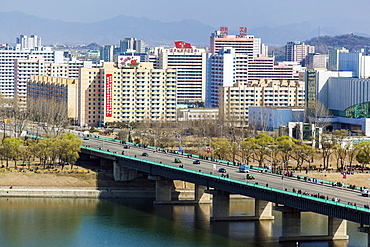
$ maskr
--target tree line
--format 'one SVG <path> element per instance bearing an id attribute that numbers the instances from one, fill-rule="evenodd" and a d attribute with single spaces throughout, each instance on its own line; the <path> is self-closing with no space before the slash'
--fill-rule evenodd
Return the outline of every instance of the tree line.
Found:
<path id="1" fill-rule="evenodd" d="M 49 136 L 48 135 L 41 139 L 25 138 L 25 140 L 18 138 L 12 138 L 8 137 L 3 140 L 0 147 L 0 160 L 5 162 L 5 167 L 8 168 L 10 160 L 14 162 L 14 168 L 17 169 L 18 162 L 26 164 L 29 170 L 32 162 L 39 161 L 41 165 L 45 168 L 49 165 L 53 166 L 56 164 L 60 164 L 64 169 L 64 165 L 70 165 L 71 170 L 79 157 L 80 147 L 83 142 L 71 133 L 64 133 L 54 138 Z"/>

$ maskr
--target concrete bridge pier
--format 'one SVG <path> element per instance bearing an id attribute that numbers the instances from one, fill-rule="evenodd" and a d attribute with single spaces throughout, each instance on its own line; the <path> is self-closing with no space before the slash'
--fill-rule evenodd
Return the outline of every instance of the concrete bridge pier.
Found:
<path id="1" fill-rule="evenodd" d="M 205 192 L 207 188 L 206 186 L 202 186 L 202 185 L 195 184 L 194 193 L 194 199 L 196 203 L 211 203 L 211 195 Z"/>
<path id="2" fill-rule="evenodd" d="M 118 162 L 114 161 L 113 162 L 113 176 L 115 181 L 130 181 L 135 180 L 138 176 L 138 171 L 136 170 L 127 168 L 123 166 L 120 166 Z"/>
<path id="3" fill-rule="evenodd" d="M 370 226 L 365 226 L 361 225 L 357 230 L 360 232 L 368 234 L 367 235 L 367 244 L 366 246 L 370 247 Z"/>
<path id="4" fill-rule="evenodd" d="M 245 221 L 268 220 L 273 220 L 275 216 L 272 216 L 272 203 L 266 201 L 255 199 L 255 216 L 229 216 L 230 204 L 230 193 L 218 190 L 210 190 L 206 192 L 213 194 L 212 203 L 212 214 L 211 221 Z"/>
<path id="5" fill-rule="evenodd" d="M 171 204 L 172 200 L 172 192 L 174 188 L 173 181 L 174 180 L 169 179 L 159 176 L 149 175 L 148 179 L 155 180 L 156 182 L 156 190 L 155 188 L 156 200 L 153 202 L 156 204 Z"/>
<path id="6" fill-rule="evenodd" d="M 273 208 L 278 211 L 282 212 L 282 235 L 279 239 L 280 242 L 284 242 L 303 241 L 303 242 L 310 241 L 323 241 L 344 240 L 348 240 L 349 236 L 347 234 L 347 221 L 345 220 L 332 217 L 328 217 L 328 235 L 304 236 L 300 236 L 301 228 L 301 210 L 285 206 L 277 206 Z"/>

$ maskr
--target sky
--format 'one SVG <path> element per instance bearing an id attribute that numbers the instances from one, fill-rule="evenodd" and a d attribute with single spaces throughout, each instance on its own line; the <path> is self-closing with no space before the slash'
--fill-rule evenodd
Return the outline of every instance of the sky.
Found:
<path id="1" fill-rule="evenodd" d="M 119 15 L 123 15 L 137 17 L 145 17 L 152 20 L 158 20 L 163 22 L 180 21 L 184 19 L 193 19 L 214 27 L 224 26 L 235 27 L 244 26 L 251 27 L 283 25 L 307 21 L 321 20 L 331 22 L 339 21 L 344 15 L 347 20 L 358 20 L 369 21 L 370 17 L 367 12 L 370 6 L 370 0 L 312 0 L 308 1 L 304 0 L 204 0 L 184 0 L 180 1 L 168 0 L 138 0 L 136 1 L 120 0 L 5 0 L 0 0 L 0 12 L 19 11 L 27 14 L 49 19 L 76 22 L 94 22 L 112 18 Z M 369 25 L 365 23 L 362 25 Z"/>

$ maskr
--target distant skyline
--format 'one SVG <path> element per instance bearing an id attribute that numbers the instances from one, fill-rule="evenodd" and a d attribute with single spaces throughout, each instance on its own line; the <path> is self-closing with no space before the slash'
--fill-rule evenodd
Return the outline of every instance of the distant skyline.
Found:
<path id="1" fill-rule="evenodd" d="M 370 0 L 355 0 L 350 3 L 346 0 L 313 0 L 309 1 L 297 0 L 261 0 L 257 1 L 245 0 L 191 0 L 181 1 L 159 0 L 155 1 L 151 0 L 132 1 L 122 0 L 107 0 L 103 1 L 89 0 L 0 0 L 1 12 L 19 11 L 34 16 L 56 20 L 87 23 L 109 19 L 121 15 L 137 17 L 143 17 L 164 22 L 179 21 L 186 19 L 193 19 L 214 27 L 227 26 L 236 29 L 240 26 L 252 27 L 285 25 L 307 21 L 314 25 L 331 26 L 338 25 L 354 32 L 370 32 L 367 24 L 370 18 L 368 11 L 370 4 Z"/>

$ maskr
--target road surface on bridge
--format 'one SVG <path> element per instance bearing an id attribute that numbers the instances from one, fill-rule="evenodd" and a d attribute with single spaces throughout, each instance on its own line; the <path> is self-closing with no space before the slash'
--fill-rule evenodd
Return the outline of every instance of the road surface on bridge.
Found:
<path id="1" fill-rule="evenodd" d="M 87 145 L 93 148 L 102 148 L 102 150 L 120 153 L 123 151 L 125 155 L 142 159 L 179 167 L 179 165 L 183 165 L 184 168 L 196 171 L 200 171 L 206 173 L 211 173 L 222 176 L 227 174 L 229 178 L 252 183 L 257 183 L 260 185 L 267 185 L 274 188 L 292 191 L 293 187 L 296 191 L 300 190 L 310 194 L 318 194 L 327 196 L 330 199 L 335 198 L 339 198 L 342 202 L 346 203 L 350 202 L 354 203 L 358 206 L 364 206 L 365 204 L 369 204 L 370 198 L 362 197 L 360 191 L 347 188 L 342 189 L 342 188 L 325 184 L 312 183 L 304 180 L 286 176 L 282 180 L 282 176 L 277 174 L 266 172 L 261 172 L 252 169 L 248 172 L 254 175 L 255 179 L 251 180 L 246 180 L 246 173 L 239 172 L 238 166 L 231 165 L 200 159 L 200 164 L 193 164 L 193 161 L 198 159 L 193 157 L 188 158 L 187 156 L 179 154 L 159 152 L 153 152 L 153 149 L 129 145 L 131 149 L 123 149 L 124 145 L 117 142 L 94 138 L 90 138 L 89 140 L 83 140 L 83 145 Z M 227 173 L 219 173 L 218 169 L 222 167 L 226 169 Z M 183 163 L 174 163 L 175 158 L 180 158 Z M 146 152 L 149 156 L 142 156 L 142 152 Z M 216 165 L 216 170 L 214 170 L 214 165 Z"/>

